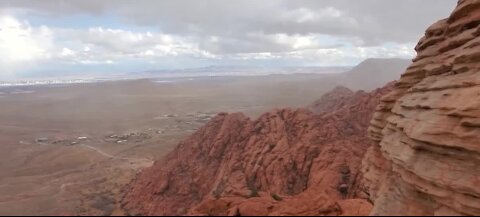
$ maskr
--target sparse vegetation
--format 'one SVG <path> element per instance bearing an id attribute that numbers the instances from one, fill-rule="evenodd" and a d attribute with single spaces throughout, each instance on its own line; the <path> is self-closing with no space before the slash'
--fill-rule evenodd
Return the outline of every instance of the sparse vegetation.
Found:
<path id="1" fill-rule="evenodd" d="M 258 193 L 258 189 L 256 187 L 252 187 L 251 189 L 250 187 L 250 192 L 251 190 L 249 197 L 251 198 L 256 197 L 260 197 L 260 195 Z"/>
<path id="2" fill-rule="evenodd" d="M 225 187 L 226 185 L 224 180 L 222 180 L 217 186 L 213 192 L 212 190 L 212 196 L 213 194 L 214 198 L 219 199 L 221 197 L 222 193 L 225 189 Z"/>
<path id="3" fill-rule="evenodd" d="M 247 186 L 250 190 L 251 191 L 249 197 L 250 198 L 255 197 L 259 197 L 258 190 L 258 189 L 255 184 L 256 176 L 257 175 L 250 177 L 247 178 Z"/>
<path id="4" fill-rule="evenodd" d="M 345 163 L 344 164 L 340 166 L 339 172 L 341 177 L 341 179 L 338 186 L 338 191 L 339 191 L 343 198 L 346 198 L 348 194 L 349 187 L 348 184 L 350 181 L 351 171 L 349 166 Z"/>
<path id="5" fill-rule="evenodd" d="M 284 199 L 278 195 L 274 193 L 271 193 L 271 197 L 276 201 L 281 201 Z"/>
<path id="6" fill-rule="evenodd" d="M 222 194 L 218 191 L 217 190 L 217 189 L 213 191 L 212 194 L 215 199 L 219 199 L 221 195 Z"/>
<path id="7" fill-rule="evenodd" d="M 272 143 L 269 145 L 269 151 L 272 151 L 276 146 L 276 144 Z"/>

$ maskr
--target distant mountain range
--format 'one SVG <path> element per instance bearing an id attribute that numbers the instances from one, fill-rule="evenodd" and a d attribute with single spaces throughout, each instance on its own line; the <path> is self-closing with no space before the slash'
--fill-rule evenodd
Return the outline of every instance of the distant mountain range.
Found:
<path id="1" fill-rule="evenodd" d="M 261 75 L 284 74 L 314 74 L 335 73 L 339 73 L 347 71 L 353 67 L 343 66 L 329 66 L 323 67 L 319 66 L 303 67 L 302 66 L 296 67 L 273 67 L 251 66 L 207 66 L 209 67 L 194 68 L 190 68 L 170 70 L 154 70 L 146 71 L 142 73 L 137 73 L 140 75 L 155 77 L 159 76 L 162 77 L 189 77 L 196 76 L 194 77 L 203 76 L 252 76 Z"/>
<path id="2" fill-rule="evenodd" d="M 327 76 L 316 77 L 304 82 L 315 82 L 319 85 L 325 84 L 320 81 L 327 82 L 331 82 L 342 85 L 354 90 L 362 89 L 365 90 L 372 90 L 381 86 L 393 80 L 399 79 L 401 74 L 412 61 L 404 59 L 367 59 L 354 67 L 342 66 L 329 66 L 323 67 L 319 66 L 305 67 L 272 67 L 250 66 L 211 66 L 199 68 L 190 68 L 170 70 L 153 70 L 141 72 L 96 74 L 89 73 L 77 74 L 66 73 L 59 76 L 30 77 L 9 81 L 0 81 L 0 86 L 23 86 L 78 83 L 88 83 L 102 81 L 120 80 L 169 78 L 217 77 L 226 76 L 252 76 L 305 74 L 303 75 L 325 75 Z"/>
<path id="3" fill-rule="evenodd" d="M 367 59 L 343 74 L 342 80 L 340 83 L 352 89 L 372 90 L 382 86 L 391 81 L 399 79 L 401 75 L 411 63 L 411 60 L 394 58 L 386 59 L 373 58 L 371 59 Z"/>

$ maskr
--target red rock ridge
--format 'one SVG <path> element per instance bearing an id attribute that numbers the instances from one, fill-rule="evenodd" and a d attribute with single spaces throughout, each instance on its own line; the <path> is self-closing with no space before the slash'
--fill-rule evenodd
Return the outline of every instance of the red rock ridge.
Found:
<path id="1" fill-rule="evenodd" d="M 384 97 L 375 114 L 369 130 L 370 137 L 376 142 L 368 151 L 363 164 L 365 182 L 369 187 L 372 199 L 375 203 L 372 215 L 480 215 L 480 0 L 460 0 L 457 7 L 448 18 L 437 22 L 428 28 L 425 35 L 416 46 L 417 56 L 397 84 L 392 92 Z"/>
<path id="2" fill-rule="evenodd" d="M 371 206 L 360 182 L 361 178 L 359 171 L 362 157 L 371 143 L 366 134 L 367 126 L 381 95 L 388 91 L 391 86 L 370 93 L 362 92 L 352 93 L 338 101 L 339 105 L 321 109 L 323 114 L 317 115 L 306 109 L 293 110 L 289 109 L 276 110 L 265 114 L 253 121 L 242 114 L 220 114 L 195 133 L 178 145 L 175 150 L 143 172 L 133 181 L 127 190 L 123 203 L 124 208 L 132 214 L 155 215 L 365 215 L 370 212 Z M 330 93 L 332 96 L 350 91 L 341 91 L 341 93 Z M 319 110 L 313 105 L 313 110 Z"/>
<path id="3" fill-rule="evenodd" d="M 324 94 L 320 99 L 316 101 L 310 106 L 310 110 L 318 114 L 326 113 L 334 111 L 339 109 L 344 106 L 347 102 L 348 104 L 348 99 L 352 98 L 354 96 L 355 92 L 347 88 L 342 86 L 338 86 L 328 93 Z"/>

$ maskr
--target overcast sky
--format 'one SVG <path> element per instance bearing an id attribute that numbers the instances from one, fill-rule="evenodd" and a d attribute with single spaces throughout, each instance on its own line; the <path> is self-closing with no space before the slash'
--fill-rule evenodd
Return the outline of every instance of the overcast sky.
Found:
<path id="1" fill-rule="evenodd" d="M 447 17 L 456 4 L 456 0 L 230 0 L 109 0 L 0 0 L 0 76 L 23 74 L 80 73 L 90 72 L 139 71 L 155 69 L 187 68 L 214 65 L 275 66 L 318 66 L 353 65 L 368 57 L 389 57 L 412 58 L 415 54 L 413 48 L 428 26 L 439 19 Z"/>

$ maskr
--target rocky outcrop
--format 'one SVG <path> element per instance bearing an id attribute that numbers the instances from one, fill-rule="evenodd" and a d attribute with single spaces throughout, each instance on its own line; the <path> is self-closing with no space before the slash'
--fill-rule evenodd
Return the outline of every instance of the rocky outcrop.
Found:
<path id="1" fill-rule="evenodd" d="M 339 109 L 349 102 L 349 98 L 350 99 L 354 96 L 355 92 L 347 88 L 342 86 L 338 86 L 333 90 L 328 93 L 324 94 L 320 99 L 316 101 L 310 106 L 310 110 L 318 114 L 326 113 L 334 111 Z"/>
<path id="2" fill-rule="evenodd" d="M 219 114 L 197 132 L 182 142 L 164 159 L 155 163 L 154 166 L 140 173 L 127 189 L 123 204 L 124 208 L 131 214 L 158 215 L 367 215 L 372 207 L 361 183 L 360 167 L 363 156 L 371 142 L 365 134 L 374 109 L 380 98 L 389 89 L 388 87 L 368 93 L 362 91 L 354 93 L 339 87 L 329 95 L 349 94 L 336 103 L 342 106 L 331 106 L 319 108 L 313 105 L 311 110 L 320 111 L 319 115 L 306 109 L 293 110 L 289 109 L 277 110 L 264 114 L 254 122 L 242 114 Z"/>
<path id="3" fill-rule="evenodd" d="M 391 93 L 384 97 L 375 114 L 368 134 L 377 144 L 370 148 L 363 163 L 365 181 L 369 187 L 370 195 L 375 204 L 372 215 L 480 215 L 480 0 L 460 0 L 457 7 L 449 18 L 439 21 L 431 26 L 416 47 L 418 54 Z"/>

